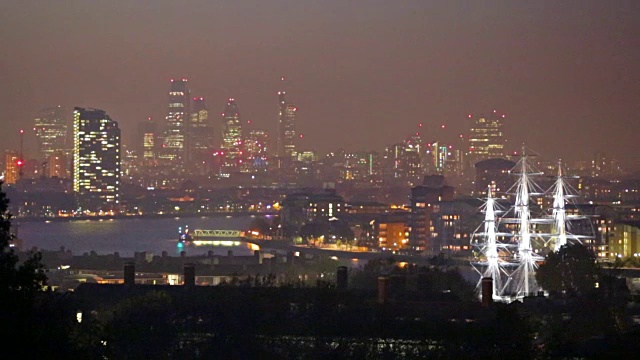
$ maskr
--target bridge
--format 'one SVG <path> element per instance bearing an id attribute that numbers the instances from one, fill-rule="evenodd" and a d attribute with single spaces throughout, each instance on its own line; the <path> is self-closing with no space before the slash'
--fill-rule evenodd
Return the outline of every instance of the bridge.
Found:
<path id="1" fill-rule="evenodd" d="M 240 230 L 231 230 L 215 229 L 211 230 L 199 229 L 194 229 L 191 237 L 195 240 L 203 239 L 218 238 L 238 238 L 245 237 L 246 233 Z"/>
<path id="2" fill-rule="evenodd" d="M 258 250 L 260 241 L 254 238 L 256 234 L 240 230 L 218 229 L 199 229 L 191 230 L 186 226 L 183 231 L 181 227 L 178 240 L 178 246 L 188 245 L 201 246 L 237 246 L 243 244 L 248 244 L 253 250 Z"/>

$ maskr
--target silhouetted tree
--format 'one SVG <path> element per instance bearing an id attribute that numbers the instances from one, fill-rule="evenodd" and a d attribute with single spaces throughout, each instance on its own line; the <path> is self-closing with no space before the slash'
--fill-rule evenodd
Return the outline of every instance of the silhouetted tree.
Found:
<path id="1" fill-rule="evenodd" d="M 41 254 L 37 252 L 27 253 L 25 258 L 22 262 L 12 245 L 14 240 L 14 236 L 11 231 L 11 215 L 8 211 L 8 205 L 9 201 L 4 191 L 0 190 L 0 305 L 0 324 L 0 338 L 7 344 L 25 343 L 28 339 L 33 327 L 37 325 L 37 321 L 34 317 L 34 305 L 36 297 L 43 289 L 47 280 L 41 260 Z M 29 351 L 29 346 L 25 346 L 25 350 Z"/>
<path id="2" fill-rule="evenodd" d="M 558 252 L 550 252 L 536 273 L 536 279 L 541 287 L 551 293 L 564 294 L 571 296 L 580 296 L 585 295 L 593 291 L 600 276 L 600 269 L 596 261 L 595 255 L 591 250 L 580 244 L 571 244 L 563 246 Z"/>

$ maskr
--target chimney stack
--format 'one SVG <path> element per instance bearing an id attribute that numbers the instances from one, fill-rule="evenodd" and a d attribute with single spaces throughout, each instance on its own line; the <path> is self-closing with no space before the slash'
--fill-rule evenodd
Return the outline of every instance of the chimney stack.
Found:
<path id="1" fill-rule="evenodd" d="M 184 265 L 184 285 L 188 287 L 192 287 L 195 286 L 195 265 L 191 263 L 189 263 Z"/>
<path id="2" fill-rule="evenodd" d="M 126 285 L 130 286 L 135 285 L 135 263 L 133 262 L 126 262 L 124 265 L 124 276 L 123 274 L 124 281 L 124 285 Z"/>
<path id="3" fill-rule="evenodd" d="M 493 302 L 493 279 L 490 277 L 483 277 L 482 280 L 482 304 L 485 308 L 486 307 L 490 306 Z"/>

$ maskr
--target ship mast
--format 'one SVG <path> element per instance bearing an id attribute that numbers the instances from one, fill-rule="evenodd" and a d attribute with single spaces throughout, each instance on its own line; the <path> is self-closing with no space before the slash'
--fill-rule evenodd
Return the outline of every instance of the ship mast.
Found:
<path id="1" fill-rule="evenodd" d="M 567 214 L 566 205 L 571 203 L 575 206 L 571 199 L 579 197 L 576 190 L 571 187 L 567 181 L 567 177 L 563 171 L 561 162 L 559 159 L 557 176 L 553 186 L 550 190 L 553 198 L 552 218 L 554 229 L 551 239 L 555 241 L 551 244 L 551 249 L 555 252 L 559 251 L 561 247 L 576 242 L 581 242 L 581 239 L 591 239 L 595 238 L 593 229 L 587 234 L 575 234 L 570 231 L 571 223 L 579 220 L 586 221 L 592 217 L 579 213 Z"/>
<path id="2" fill-rule="evenodd" d="M 567 219 L 566 214 L 565 204 L 566 198 L 564 188 L 565 188 L 564 179 L 562 173 L 561 161 L 559 159 L 558 166 L 558 173 L 556 181 L 554 185 L 553 198 L 553 214 L 554 222 L 557 233 L 557 237 L 553 249 L 556 253 L 562 246 L 567 245 L 566 224 Z"/>
<path id="3" fill-rule="evenodd" d="M 536 219 L 532 219 L 530 206 L 532 197 L 541 195 L 542 193 L 539 188 L 532 180 L 532 176 L 539 175 L 543 173 L 535 171 L 529 163 L 529 156 L 526 148 L 523 144 L 521 157 L 517 166 L 515 166 L 520 168 L 514 174 L 519 176 L 515 186 L 516 190 L 515 195 L 514 213 L 515 217 L 514 221 L 517 225 L 517 232 L 514 236 L 518 245 L 517 262 L 517 268 L 513 275 L 514 282 L 512 295 L 519 299 L 532 293 L 538 289 L 534 277 L 536 268 L 538 267 L 537 262 L 544 259 L 533 251 L 532 237 L 533 239 L 532 229 L 533 223 L 538 223 L 542 220 Z M 505 219 L 507 223 L 510 220 Z"/>
<path id="4" fill-rule="evenodd" d="M 498 261 L 499 261 L 498 254 L 496 236 L 496 224 L 495 205 L 495 201 L 492 196 L 491 185 L 488 185 L 487 196 L 487 202 L 486 206 L 484 226 L 487 237 L 486 257 L 487 259 L 488 267 L 485 275 L 487 275 L 493 279 L 492 297 L 494 298 L 497 296 L 497 292 L 496 288 L 500 277 L 500 273 Z"/>

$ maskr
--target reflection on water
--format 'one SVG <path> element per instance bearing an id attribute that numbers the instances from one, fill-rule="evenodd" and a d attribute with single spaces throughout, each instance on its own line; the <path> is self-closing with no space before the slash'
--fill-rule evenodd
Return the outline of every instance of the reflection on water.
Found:
<path id="1" fill-rule="evenodd" d="M 189 255 L 205 254 L 209 251 L 220 254 L 227 254 L 229 249 L 236 255 L 246 255 L 252 253 L 251 249 L 244 244 L 228 246 L 177 247 L 178 234 L 178 227 L 187 225 L 192 229 L 246 230 L 251 222 L 252 218 L 248 216 L 234 217 L 223 217 L 191 218 L 155 218 L 145 219 L 141 218 L 125 219 L 26 222 L 20 223 L 14 220 L 13 225 L 18 237 L 23 241 L 22 249 L 29 249 L 35 247 L 46 250 L 57 250 L 63 247 L 78 255 L 92 251 L 101 254 L 119 252 L 121 256 L 132 256 L 134 252 L 140 252 L 144 251 L 156 254 L 166 251 L 171 255 L 177 255 L 183 250 Z"/>

